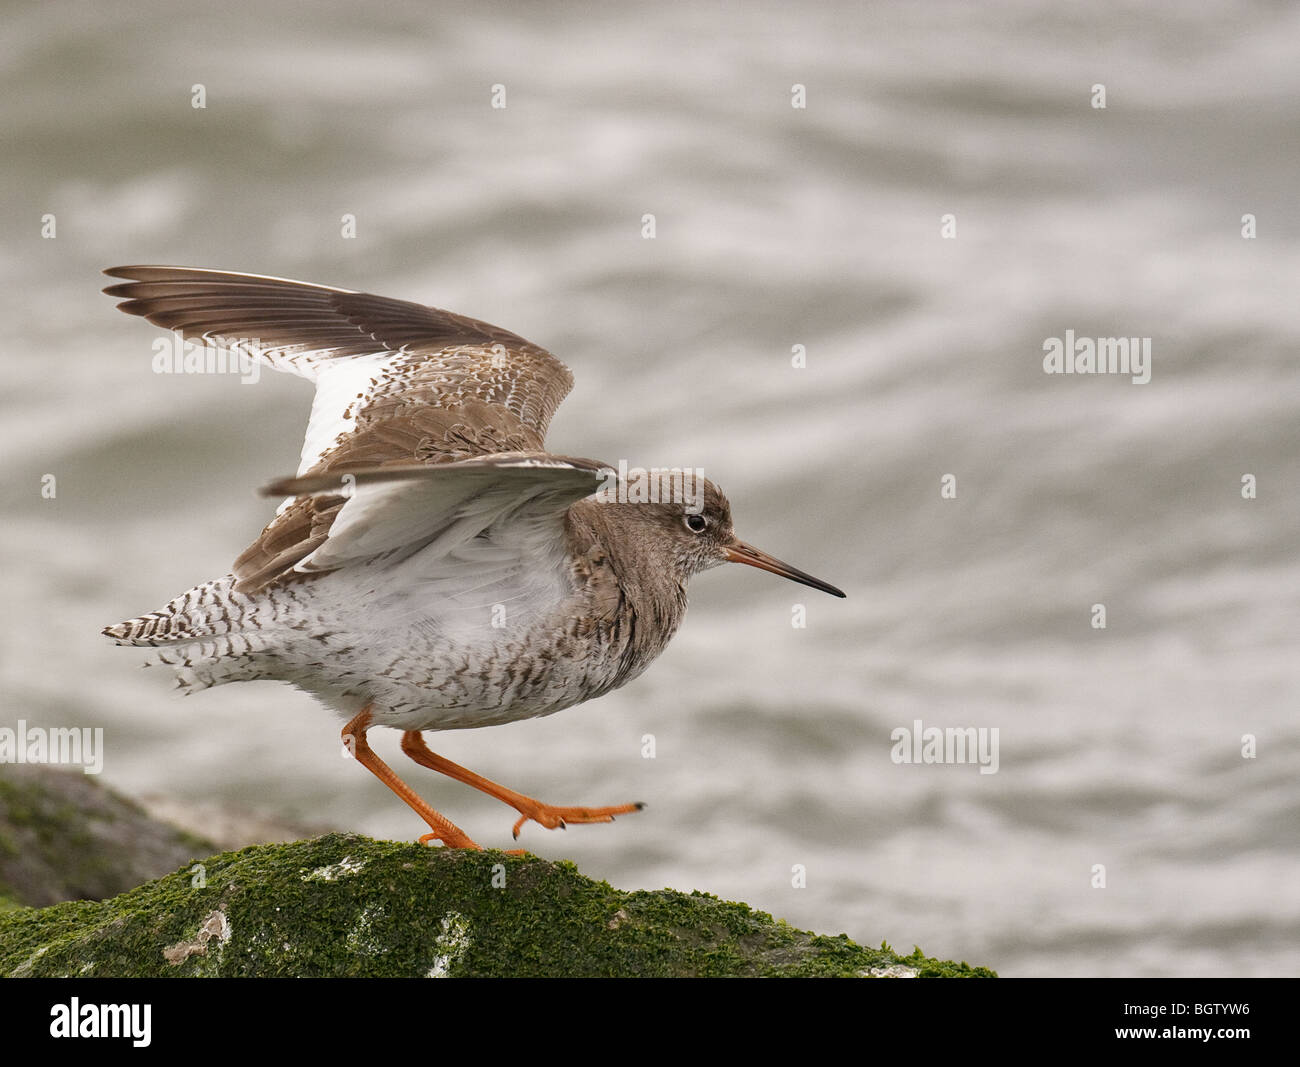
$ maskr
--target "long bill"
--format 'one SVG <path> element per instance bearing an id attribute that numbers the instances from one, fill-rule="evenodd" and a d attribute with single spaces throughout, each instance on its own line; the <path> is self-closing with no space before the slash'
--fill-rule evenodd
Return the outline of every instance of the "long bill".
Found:
<path id="1" fill-rule="evenodd" d="M 845 598 L 846 594 L 839 589 L 763 552 L 747 543 L 736 541 L 725 549 L 726 558 L 730 562 L 743 563 L 772 573 L 841 598 Z"/>

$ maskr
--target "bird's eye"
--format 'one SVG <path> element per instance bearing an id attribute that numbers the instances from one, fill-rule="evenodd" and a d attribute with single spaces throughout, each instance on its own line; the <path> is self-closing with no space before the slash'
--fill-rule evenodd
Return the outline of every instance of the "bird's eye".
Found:
<path id="1" fill-rule="evenodd" d="M 707 528 L 707 521 L 703 515 L 695 514 L 687 514 L 684 519 L 685 524 L 688 529 L 696 533 L 701 533 Z"/>

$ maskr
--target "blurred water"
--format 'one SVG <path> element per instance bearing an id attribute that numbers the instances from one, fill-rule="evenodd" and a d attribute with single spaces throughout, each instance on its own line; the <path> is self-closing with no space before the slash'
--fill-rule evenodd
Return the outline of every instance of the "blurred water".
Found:
<path id="1" fill-rule="evenodd" d="M 908 4 L 587 9 L 585 5 L 176 4 L 127 4 L 51 3 L 10 11 L 0 32 L 5 225 L 0 254 L 5 474 L 3 721 L 106 727 L 110 783 L 406 839 L 422 828 L 382 786 L 338 756 L 337 723 L 306 697 L 270 683 L 218 689 L 184 701 L 97 632 L 226 569 L 271 512 L 252 490 L 294 468 L 311 392 L 302 381 L 153 375 L 150 327 L 112 311 L 97 271 L 115 263 L 170 262 L 272 273 L 430 302 L 505 325 L 561 355 L 578 379 L 549 436 L 555 450 L 647 465 L 699 464 L 729 492 L 740 536 L 848 590 L 842 603 L 739 567 L 697 578 L 688 622 L 660 662 L 629 688 L 550 719 L 433 739 L 435 750 L 551 803 L 647 801 L 647 811 L 608 827 L 524 831 L 522 844 L 624 887 L 692 887 L 746 900 L 802 926 L 988 964 L 1005 974 L 1294 975 L 1300 965 L 1300 727 L 1296 727 L 1300 415 L 1299 205 L 1300 12 L 1272 4 Z M 1153 337 L 1153 380 L 1045 376 L 1041 345 L 1065 332 Z M 998 727 L 1000 771 L 891 763 L 889 732 L 912 724 Z M 486 845 L 507 845 L 511 811 L 408 764 L 415 786 Z M 939 239 L 940 215 L 957 215 L 957 240 Z M 57 215 L 57 240 L 40 239 L 43 213 Z M 791 604 L 807 604 L 808 628 L 791 628 Z M 639 237 L 644 212 L 657 215 L 657 239 Z M 1106 604 L 1107 629 L 1089 627 L 1092 604 Z M 1107 85 L 1107 109 L 1088 106 L 1093 84 Z M 1244 473 L 1258 477 L 1258 500 L 1241 499 Z M 789 106 L 793 83 L 807 85 L 807 109 Z M 1258 759 L 1241 758 L 1242 735 L 1258 737 Z M 944 473 L 958 479 L 956 500 L 939 498 Z M 340 238 L 342 214 L 357 216 L 357 238 Z M 807 369 L 790 368 L 793 344 L 807 346 Z M 1258 239 L 1240 237 L 1245 213 L 1258 217 Z M 57 499 L 40 498 L 44 473 L 57 476 Z M 494 83 L 506 85 L 508 107 L 489 107 Z M 1093 864 L 1106 865 L 1108 888 L 1090 887 Z M 194 83 L 206 86 L 207 109 L 189 106 Z"/>

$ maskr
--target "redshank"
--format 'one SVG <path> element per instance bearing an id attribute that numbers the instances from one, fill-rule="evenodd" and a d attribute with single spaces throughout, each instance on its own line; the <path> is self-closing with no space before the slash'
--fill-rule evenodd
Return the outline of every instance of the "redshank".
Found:
<path id="1" fill-rule="evenodd" d="M 273 277 L 172 266 L 124 266 L 104 272 L 129 281 L 105 288 L 121 310 L 180 333 L 184 339 L 310 379 L 316 388 L 297 475 L 268 485 L 265 493 L 285 498 L 275 517 L 226 574 L 191 589 L 158 610 L 103 630 L 120 644 L 154 646 L 186 692 L 244 680 L 278 679 L 314 694 L 347 720 L 342 736 L 351 753 L 422 817 L 431 830 L 419 840 L 456 848 L 480 847 L 423 800 L 370 749 L 366 732 L 375 725 L 403 730 L 401 748 L 412 760 L 498 798 L 519 812 L 513 834 L 529 819 L 549 828 L 613 820 L 642 806 L 552 806 L 498 785 L 429 750 L 421 731 L 482 727 L 547 715 L 607 693 L 637 678 L 663 650 L 684 616 L 690 576 L 728 561 L 757 567 L 838 597 L 845 593 L 735 538 L 728 500 L 712 482 L 687 472 L 634 488 L 605 463 L 547 453 L 543 441 L 550 419 L 574 382 L 570 371 L 550 353 L 497 326 L 417 303 Z"/>

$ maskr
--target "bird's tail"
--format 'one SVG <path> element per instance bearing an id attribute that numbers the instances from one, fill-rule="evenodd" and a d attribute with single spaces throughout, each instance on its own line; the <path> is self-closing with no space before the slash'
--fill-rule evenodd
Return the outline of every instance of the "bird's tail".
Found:
<path id="1" fill-rule="evenodd" d="M 105 628 L 101 632 L 120 645 L 149 646 L 161 649 L 152 661 L 173 667 L 177 675 L 179 689 L 198 690 L 236 680 L 252 680 L 271 676 L 267 636 L 255 621 L 254 598 L 235 591 L 235 575 L 228 575 L 196 586 L 158 610 Z"/>
<path id="2" fill-rule="evenodd" d="M 106 627 L 101 631 L 104 635 L 113 638 L 118 645 L 162 646 L 195 641 L 207 637 L 238 632 L 243 617 L 252 606 L 252 599 L 234 592 L 235 576 L 226 575 L 195 587 L 175 598 L 162 608 L 144 615 Z"/>

